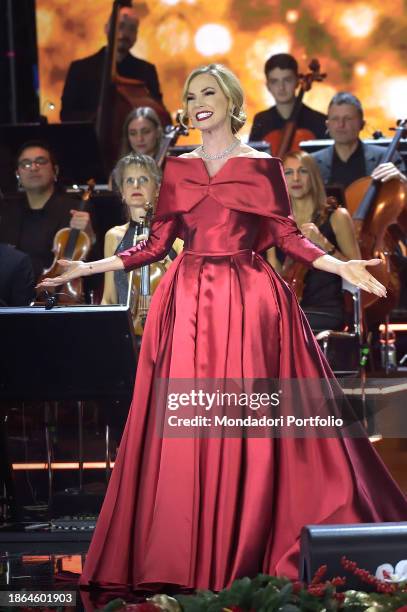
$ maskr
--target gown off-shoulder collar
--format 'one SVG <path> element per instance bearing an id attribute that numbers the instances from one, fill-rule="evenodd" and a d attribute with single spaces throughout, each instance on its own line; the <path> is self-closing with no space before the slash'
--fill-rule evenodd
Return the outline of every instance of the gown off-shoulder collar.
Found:
<path id="1" fill-rule="evenodd" d="M 261 216 L 266 218 L 258 239 L 256 250 L 261 251 L 269 247 L 272 241 L 270 240 L 271 230 L 269 226 L 272 218 L 278 217 L 293 220 L 292 213 L 281 160 L 276 158 L 244 157 L 237 156 L 228 159 L 214 176 L 210 176 L 202 158 L 169 158 L 166 163 L 155 215 L 156 220 L 189 212 L 206 197 L 212 198 L 226 208 Z"/>

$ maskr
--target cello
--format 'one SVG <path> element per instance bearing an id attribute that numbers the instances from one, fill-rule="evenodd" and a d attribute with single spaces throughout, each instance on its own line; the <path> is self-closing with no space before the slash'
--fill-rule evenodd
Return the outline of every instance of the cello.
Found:
<path id="1" fill-rule="evenodd" d="M 379 297 L 362 291 L 362 306 L 369 309 L 370 316 L 382 318 L 397 304 L 400 288 L 399 278 L 392 263 L 392 257 L 395 247 L 395 241 L 392 237 L 394 227 L 403 216 L 405 210 L 406 192 L 405 187 L 397 178 L 384 183 L 375 180 L 370 177 L 365 177 L 353 182 L 345 191 L 347 207 L 353 218 L 363 258 L 368 259 L 373 257 L 382 259 L 382 264 L 370 269 L 371 273 L 388 289 L 388 297 L 378 302 Z M 394 136 L 387 149 L 382 163 L 391 162 L 398 146 L 399 142 L 406 130 L 407 120 L 397 122 Z M 374 305 L 374 310 L 370 309 Z"/>
<path id="2" fill-rule="evenodd" d="M 304 140 L 311 140 L 316 137 L 311 131 L 304 128 L 297 128 L 298 120 L 303 98 L 305 93 L 310 90 L 314 81 L 321 82 L 327 77 L 327 73 L 321 73 L 319 59 L 312 59 L 309 65 L 310 72 L 304 75 L 299 74 L 300 89 L 296 98 L 292 112 L 284 127 L 280 130 L 274 130 L 265 136 L 264 140 L 270 143 L 272 154 L 281 159 L 289 152 L 293 150 L 298 150 L 300 142 Z"/>
<path id="3" fill-rule="evenodd" d="M 74 261 L 81 261 L 85 259 L 91 247 L 91 240 L 86 232 L 68 227 L 60 229 L 55 235 L 53 246 L 54 259 L 50 268 L 44 270 L 39 280 L 39 282 L 46 278 L 53 278 L 65 272 L 58 263 L 59 258 Z M 77 278 L 53 289 L 54 295 L 60 304 L 75 304 L 84 302 L 83 283 L 83 278 Z M 82 212 L 92 195 L 95 185 L 94 179 L 90 179 L 87 183 L 88 187 L 83 193 L 81 197 L 81 202 L 77 210 Z M 44 290 L 41 288 L 37 294 L 39 302 Z"/>
<path id="4" fill-rule="evenodd" d="M 102 81 L 101 92 L 96 121 L 96 131 L 101 147 L 107 173 L 109 173 L 119 154 L 121 133 L 125 118 L 132 109 L 142 106 L 149 106 L 156 111 L 163 125 L 172 123 L 170 115 L 162 104 L 151 96 L 144 82 L 134 79 L 123 77 L 117 74 L 116 56 L 118 21 L 121 8 L 132 7 L 132 0 L 114 0 L 112 9 Z"/>

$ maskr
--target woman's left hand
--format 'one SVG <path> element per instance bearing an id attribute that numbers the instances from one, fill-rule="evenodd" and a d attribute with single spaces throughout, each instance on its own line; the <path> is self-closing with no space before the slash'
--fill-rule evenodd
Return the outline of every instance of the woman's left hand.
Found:
<path id="1" fill-rule="evenodd" d="M 345 262 L 341 262 L 340 269 L 340 273 L 341 277 L 363 290 L 385 298 L 387 294 L 386 288 L 371 274 L 367 271 L 366 267 L 378 265 L 381 263 L 381 259 L 372 259 L 368 260 L 352 260 Z"/>

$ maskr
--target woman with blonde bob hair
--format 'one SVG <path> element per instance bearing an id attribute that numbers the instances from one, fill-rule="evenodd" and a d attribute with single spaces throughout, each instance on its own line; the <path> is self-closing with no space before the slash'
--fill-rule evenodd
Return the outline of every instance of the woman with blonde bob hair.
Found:
<path id="1" fill-rule="evenodd" d="M 346 208 L 339 207 L 337 201 L 331 197 L 327 197 L 318 165 L 312 156 L 302 150 L 288 153 L 283 161 L 285 175 L 295 220 L 303 235 L 328 254 L 343 261 L 347 261 L 360 258 L 360 252 L 352 219 Z M 300 303 L 314 332 L 329 329 L 340 330 L 344 328 L 346 321 L 341 279 L 337 276 L 321 270 L 311 269 L 305 274 L 303 293 Z M 281 270 L 281 252 L 277 257 L 274 248 L 268 252 L 268 260 L 277 270 Z"/>
<path id="2" fill-rule="evenodd" d="M 244 119 L 241 86 L 228 69 L 215 64 L 193 72 L 188 78 L 184 93 L 184 112 L 190 123 L 202 133 L 202 144 L 192 152 L 166 161 L 155 217 L 148 240 L 113 257 L 90 263 L 66 263 L 63 279 L 110 270 L 129 270 L 164 258 L 176 236 L 183 236 L 185 248 L 172 264 L 153 295 L 143 336 L 132 405 L 81 579 L 81 585 L 124 586 L 136 589 L 165 589 L 169 586 L 221 590 L 237 578 L 264 573 L 298 577 L 299 535 L 304 524 L 400 521 L 407 515 L 407 501 L 392 480 L 356 421 L 358 438 L 345 439 L 336 429 L 325 439 L 305 437 L 299 440 L 283 427 L 277 435 L 272 426 L 233 424 L 237 415 L 257 420 L 251 405 L 245 404 L 246 383 L 274 380 L 311 379 L 339 389 L 293 293 L 260 254 L 273 245 L 311 267 L 335 273 L 383 297 L 385 289 L 365 268 L 377 261 L 340 261 L 305 239 L 290 216 L 290 206 L 281 162 L 244 144 L 235 136 Z M 303 392 L 303 417 L 315 415 L 315 399 Z M 275 416 L 275 409 L 268 405 L 260 415 Z M 328 409 L 339 416 L 341 408 L 332 401 Z M 281 411 L 298 409 L 287 399 Z M 232 419 L 232 428 L 217 421 L 224 417 Z M 61 278 L 45 280 L 44 285 L 61 284 Z M 233 390 L 231 406 L 223 394 Z M 242 396 L 243 404 L 233 403 L 233 397 Z M 317 402 L 319 416 L 323 401 L 322 395 Z"/>
<path id="3" fill-rule="evenodd" d="M 105 234 L 104 257 L 110 257 L 127 249 L 137 242 L 137 230 L 141 225 L 146 216 L 149 207 L 155 208 L 156 201 L 161 180 L 161 172 L 151 157 L 132 152 L 126 155 L 119 160 L 113 172 L 114 182 L 120 193 L 123 202 L 124 212 L 127 222 L 123 225 L 113 227 Z M 105 272 L 102 304 L 126 304 L 128 300 L 128 275 L 123 270 Z"/>

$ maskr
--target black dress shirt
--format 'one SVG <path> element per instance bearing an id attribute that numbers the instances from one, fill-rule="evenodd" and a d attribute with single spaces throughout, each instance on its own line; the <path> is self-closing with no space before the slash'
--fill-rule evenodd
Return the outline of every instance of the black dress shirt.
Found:
<path id="1" fill-rule="evenodd" d="M 42 209 L 31 209 L 25 195 L 5 200 L 0 206 L 0 242 L 6 243 L 15 247 L 29 255 L 34 272 L 36 281 L 41 273 L 52 264 L 54 256 L 52 250 L 55 235 L 60 228 L 69 227 L 71 218 L 70 209 L 77 209 L 80 202 L 62 193 L 54 192 Z"/>
<path id="2" fill-rule="evenodd" d="M 34 278 L 33 271 L 29 256 L 16 249 L 8 245 L 0 243 L 0 306 L 23 306 L 28 305 L 34 297 Z"/>
<path id="3" fill-rule="evenodd" d="M 91 121 L 95 119 L 99 102 L 104 64 L 106 47 L 103 47 L 94 55 L 72 62 L 67 74 L 62 97 L 62 104 L 60 116 L 62 121 Z M 120 76 L 139 80 L 144 82 L 152 97 L 162 103 L 162 98 L 156 69 L 154 65 L 146 61 L 127 54 L 123 60 L 117 64 L 117 71 Z"/>
<path id="4" fill-rule="evenodd" d="M 282 129 L 288 121 L 282 117 L 278 111 L 276 105 L 255 115 L 249 138 L 250 141 L 259 141 L 264 140 L 267 135 L 272 131 Z M 316 139 L 322 139 L 326 137 L 326 115 L 314 110 L 303 104 L 299 112 L 297 124 L 299 128 L 310 130 Z"/>
<path id="5" fill-rule="evenodd" d="M 362 177 L 366 176 L 366 162 L 362 142 L 359 141 L 358 146 L 346 162 L 342 161 L 338 155 L 335 148 L 333 151 L 331 174 L 329 180 L 329 185 L 340 185 L 345 189 L 356 180 Z"/>

